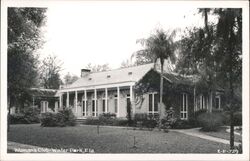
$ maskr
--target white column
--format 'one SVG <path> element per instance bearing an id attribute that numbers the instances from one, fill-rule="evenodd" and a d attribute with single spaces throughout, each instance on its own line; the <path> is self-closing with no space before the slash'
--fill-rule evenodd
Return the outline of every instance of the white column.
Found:
<path id="1" fill-rule="evenodd" d="M 60 107 L 58 108 L 62 108 L 63 104 L 63 93 L 60 93 L 59 100 L 59 105 Z"/>
<path id="2" fill-rule="evenodd" d="M 77 107 L 78 99 L 78 95 L 76 90 L 75 93 L 75 107 L 76 117 L 78 115 L 77 112 L 77 111 L 78 105 Z"/>
<path id="3" fill-rule="evenodd" d="M 84 94 L 84 98 L 85 102 L 84 100 L 85 112 L 85 116 L 87 116 L 87 112 L 86 114 L 87 110 L 87 107 L 88 109 L 87 104 L 87 91 L 85 89 Z"/>
<path id="4" fill-rule="evenodd" d="M 135 109 L 133 99 L 133 86 L 131 84 L 130 89 L 130 97 L 131 107 L 133 110 L 133 114 L 135 114 Z"/>
<path id="5" fill-rule="evenodd" d="M 105 89 L 105 111 L 107 114 L 108 110 L 108 91 L 106 87 Z"/>
<path id="6" fill-rule="evenodd" d="M 118 86 L 117 88 L 117 117 L 119 117 L 120 103 L 120 90 Z"/>
<path id="7" fill-rule="evenodd" d="M 96 107 L 97 103 L 97 92 L 95 88 L 94 90 L 94 99 L 95 105 L 94 103 L 95 111 L 95 115 L 93 116 L 97 116 L 97 112 L 96 114 L 97 110 L 97 105 Z"/>
<path id="8" fill-rule="evenodd" d="M 69 108 L 69 92 L 67 92 L 67 99 L 66 104 L 66 108 Z"/>

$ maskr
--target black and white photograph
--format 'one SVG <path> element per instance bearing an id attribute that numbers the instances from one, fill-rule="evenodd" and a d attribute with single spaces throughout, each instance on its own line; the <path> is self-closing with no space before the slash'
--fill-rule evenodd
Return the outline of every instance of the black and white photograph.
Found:
<path id="1" fill-rule="evenodd" d="M 1 5 L 1 142 L 1 160 L 69 160 L 183 160 L 249 160 L 249 22 L 249 1 L 243 1 L 126 1 L 56 1 L 2 0 Z"/>

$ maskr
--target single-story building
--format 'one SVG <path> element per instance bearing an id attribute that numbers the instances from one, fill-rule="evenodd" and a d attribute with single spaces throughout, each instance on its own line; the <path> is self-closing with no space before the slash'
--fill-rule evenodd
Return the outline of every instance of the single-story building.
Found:
<path id="1" fill-rule="evenodd" d="M 146 113 L 154 115 L 159 113 L 159 86 L 160 74 L 158 69 L 156 69 L 153 63 L 149 64 L 100 72 L 92 72 L 87 69 L 81 69 L 81 78 L 72 84 L 64 87 L 63 86 L 58 90 L 56 95 L 59 97 L 59 108 L 71 108 L 73 112 L 78 119 L 82 119 L 88 117 L 97 117 L 103 113 L 115 113 L 118 118 L 125 118 L 127 114 L 127 106 L 131 101 L 132 115 L 136 113 Z M 161 114 L 164 115 L 166 109 L 173 107 L 177 115 L 182 119 L 188 119 L 196 111 L 204 109 L 211 111 L 214 109 L 220 110 L 222 107 L 222 97 L 223 89 L 218 87 L 215 92 L 209 91 L 200 86 L 199 78 L 194 76 L 182 76 L 173 72 L 167 71 L 164 75 L 163 106 L 161 110 Z"/>

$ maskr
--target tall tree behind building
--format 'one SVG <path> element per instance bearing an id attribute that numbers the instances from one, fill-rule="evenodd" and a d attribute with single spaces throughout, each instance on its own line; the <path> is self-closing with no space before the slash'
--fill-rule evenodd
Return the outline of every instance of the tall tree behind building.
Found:
<path id="1" fill-rule="evenodd" d="M 38 73 L 37 69 L 38 61 L 38 57 L 34 53 L 35 50 L 39 48 L 42 44 L 41 32 L 40 27 L 44 25 L 46 18 L 46 8 L 14 8 L 10 7 L 8 10 L 8 30 L 7 28 L 8 34 L 7 41 L 8 39 L 7 60 L 7 64 L 8 72 L 7 77 L 8 85 L 7 83 L 8 91 L 8 101 L 9 113 L 10 109 L 13 105 L 23 105 L 23 102 L 19 101 L 25 97 L 29 88 L 37 85 L 37 79 Z"/>

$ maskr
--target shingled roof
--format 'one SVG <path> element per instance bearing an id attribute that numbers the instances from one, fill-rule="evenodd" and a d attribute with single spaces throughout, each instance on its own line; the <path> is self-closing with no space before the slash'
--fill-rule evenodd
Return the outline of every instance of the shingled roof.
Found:
<path id="1" fill-rule="evenodd" d="M 71 88 L 89 86 L 103 85 L 107 84 L 111 84 L 127 82 L 136 82 L 140 80 L 147 72 L 153 68 L 154 68 L 154 64 L 153 63 L 149 63 L 151 64 L 148 64 L 137 66 L 130 67 L 126 68 L 122 68 L 113 70 L 100 72 L 95 72 L 91 73 L 84 77 L 78 79 L 77 81 L 70 85 L 63 88 Z"/>
<path id="2" fill-rule="evenodd" d="M 37 97 L 55 97 L 56 95 L 57 90 L 51 89 L 36 88 L 30 88 L 29 92 L 30 90 L 30 95 Z"/>

